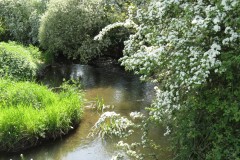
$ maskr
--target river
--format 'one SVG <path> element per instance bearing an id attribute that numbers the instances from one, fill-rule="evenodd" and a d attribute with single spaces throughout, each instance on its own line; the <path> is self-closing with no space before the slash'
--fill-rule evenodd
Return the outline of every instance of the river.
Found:
<path id="1" fill-rule="evenodd" d="M 43 80 L 40 82 L 51 87 L 57 87 L 62 84 L 63 80 L 75 79 L 76 81 L 80 81 L 88 102 L 92 102 L 98 97 L 104 99 L 104 104 L 114 106 L 114 111 L 124 116 L 129 117 L 129 112 L 136 111 L 146 113 L 144 108 L 149 106 L 153 97 L 153 85 L 146 83 L 139 82 L 139 77 L 125 71 L 117 65 L 109 65 L 102 67 L 74 64 L 72 65 L 58 65 L 50 67 L 45 74 Z M 25 160 L 33 159 L 34 160 L 108 160 L 119 151 L 115 146 L 116 140 L 103 140 L 98 137 L 93 137 L 89 138 L 88 135 L 93 125 L 95 124 L 99 117 L 99 113 L 92 110 L 86 109 L 82 120 L 78 128 L 68 135 L 60 139 L 50 142 L 45 143 L 37 147 L 20 153 L 7 155 L 0 155 L 0 160 L 13 159 L 20 159 L 20 154 L 23 154 Z M 159 128 L 152 133 L 152 135 L 162 147 L 167 147 L 168 142 L 163 135 L 165 129 Z M 159 151 L 159 159 L 167 160 L 169 156 L 169 153 L 165 151 Z M 137 133 L 129 139 L 129 143 L 141 137 Z"/>

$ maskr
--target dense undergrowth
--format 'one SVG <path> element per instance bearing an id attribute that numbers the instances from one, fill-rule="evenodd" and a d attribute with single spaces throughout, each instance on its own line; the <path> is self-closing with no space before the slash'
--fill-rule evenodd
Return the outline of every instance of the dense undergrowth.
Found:
<path id="1" fill-rule="evenodd" d="M 187 157 L 190 159 L 207 159 L 226 160 L 237 159 L 240 154 L 240 127 L 239 129 L 240 115 L 239 102 L 240 94 L 239 87 L 230 88 L 225 88 L 217 86 L 204 86 L 201 90 L 197 96 L 193 96 L 189 98 L 188 102 L 185 107 L 181 108 L 181 110 L 176 113 L 175 112 L 176 118 L 173 123 L 172 140 L 176 157 L 176 159 L 183 159 Z"/>
<path id="2" fill-rule="evenodd" d="M 30 80 L 36 78 L 38 72 L 41 68 L 43 64 L 44 60 L 44 59 L 41 53 L 38 48 L 31 45 L 29 47 L 25 47 L 22 45 L 18 44 L 14 42 L 4 43 L 6 42 L 0 42 L 0 77 L 6 77 L 15 79 L 20 80 Z"/>
<path id="3" fill-rule="evenodd" d="M 0 40 L 9 41 L 7 40 L 17 41 L 24 44 L 34 44 L 34 45 L 38 44 L 38 30 L 40 23 L 40 18 L 46 9 L 46 5 L 48 1 L 49 0 L 0 0 L 0 7 L 1 5 L 0 12 L 0 27 L 2 22 L 2 30 L 5 30 L 3 31 L 1 36 L 1 28 L 0 31 Z"/>
<path id="4" fill-rule="evenodd" d="M 13 82 L 9 80 L 0 79 L 0 147 L 0 151 L 9 151 L 13 152 L 28 148 L 36 145 L 47 139 L 54 139 L 64 135 L 74 128 L 79 124 L 82 114 L 83 98 L 82 93 L 80 93 L 75 88 L 65 84 L 62 89 L 59 93 L 55 93 L 43 86 L 30 82 Z"/>

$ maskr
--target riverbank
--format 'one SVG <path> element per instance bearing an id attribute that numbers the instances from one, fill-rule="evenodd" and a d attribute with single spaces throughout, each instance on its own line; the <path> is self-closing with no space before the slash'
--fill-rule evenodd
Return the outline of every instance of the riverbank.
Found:
<path id="1" fill-rule="evenodd" d="M 1 99 L 0 104 L 0 151 L 9 152 L 17 152 L 37 145 L 45 140 L 55 139 L 64 135 L 74 128 L 79 123 L 82 116 L 83 108 L 83 94 L 73 87 L 66 84 L 61 86 L 61 90 L 59 93 L 55 93 L 46 87 L 32 82 L 15 82 L 8 80 L 0 79 L 0 95 Z"/>
<path id="2" fill-rule="evenodd" d="M 150 105 L 154 94 L 153 85 L 146 83 L 142 83 L 139 79 L 139 77 L 125 71 L 119 66 L 115 65 L 103 66 L 102 67 L 76 64 L 51 66 L 46 70 L 44 78 L 39 82 L 50 87 L 58 87 L 62 84 L 62 80 L 74 79 L 81 82 L 82 87 L 85 91 L 85 97 L 88 103 L 95 101 L 96 97 L 103 98 L 104 104 L 114 106 L 113 112 L 114 111 L 128 118 L 130 113 L 135 111 L 145 113 L 144 108 Z M 97 137 L 88 137 L 91 129 L 98 120 L 100 113 L 90 109 L 85 109 L 79 126 L 72 132 L 61 139 L 53 141 L 50 141 L 38 146 L 19 153 L 9 155 L 3 154 L 0 155 L 0 160 L 11 159 L 19 159 L 20 154 L 23 154 L 25 159 L 32 159 L 36 160 L 47 159 L 55 159 L 78 160 L 80 158 L 92 160 L 97 159 L 101 160 L 110 159 L 114 154 L 115 156 L 120 149 L 115 146 L 119 139 L 103 140 Z M 167 148 L 169 144 L 167 138 L 163 136 L 164 128 L 155 129 L 151 136 L 158 140 L 157 142 L 164 148 Z M 163 151 L 159 151 L 158 154 L 160 158 L 167 160 L 171 154 L 171 153 Z M 141 136 L 137 131 L 133 136 L 128 139 L 127 142 L 132 142 L 142 138 Z M 150 153 L 147 149 L 143 152 Z"/>

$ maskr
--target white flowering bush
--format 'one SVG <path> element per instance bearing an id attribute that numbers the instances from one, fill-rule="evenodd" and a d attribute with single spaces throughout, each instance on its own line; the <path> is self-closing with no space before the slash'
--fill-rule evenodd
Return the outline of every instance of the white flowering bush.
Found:
<path id="1" fill-rule="evenodd" d="M 93 125 L 92 131 L 92 135 L 98 135 L 103 138 L 106 137 L 112 137 L 114 136 L 122 138 L 131 135 L 133 132 L 133 130 L 131 129 L 134 125 L 134 123 L 128 119 L 124 117 L 121 117 L 120 114 L 116 114 L 118 113 L 107 111 L 109 112 L 104 112 L 94 126 Z"/>
<path id="2" fill-rule="evenodd" d="M 124 57 L 120 60 L 127 70 L 133 70 L 137 74 L 142 74 L 141 79 L 161 83 L 161 88 L 155 87 L 158 97 L 160 101 L 156 102 L 154 106 L 165 106 L 170 109 L 178 108 L 178 105 L 172 105 L 173 103 L 178 102 L 179 98 L 201 84 L 205 83 L 211 71 L 218 73 L 224 72 L 225 68 L 221 66 L 220 54 L 223 46 L 227 47 L 231 44 L 238 42 L 239 34 L 234 26 L 229 25 L 224 19 L 228 19 L 230 15 L 239 4 L 235 1 L 223 1 L 215 4 L 205 3 L 201 1 L 194 2 L 184 2 L 171 0 L 173 1 L 152 1 L 147 10 L 138 9 L 136 18 L 139 25 L 137 25 L 131 15 L 125 22 L 118 22 L 104 28 L 95 39 L 102 39 L 103 35 L 111 29 L 119 26 L 132 27 L 136 29 L 136 33 L 130 36 L 129 40 L 125 42 Z M 155 116 L 158 119 L 162 116 Z"/>
<path id="3" fill-rule="evenodd" d="M 134 70 L 136 74 L 141 74 L 143 80 L 150 80 L 154 82 L 158 82 L 163 87 L 156 87 L 157 99 L 154 103 L 154 109 L 150 114 L 156 119 L 161 120 L 162 114 L 167 111 L 171 114 L 172 111 L 179 108 L 179 100 L 194 88 L 205 83 L 211 72 L 221 73 L 226 70 L 221 64 L 221 53 L 223 48 L 229 46 L 228 42 L 233 43 L 238 41 L 239 34 L 235 28 L 224 21 L 231 12 L 236 6 L 237 2 L 213 4 L 200 1 L 194 3 L 190 2 L 172 1 L 153 1 L 150 5 L 147 11 L 138 11 L 137 17 L 140 22 L 136 34 L 130 36 L 130 40 L 126 41 L 124 50 L 125 56 L 120 60 L 127 70 Z"/>
<path id="4" fill-rule="evenodd" d="M 140 112 L 138 112 L 134 111 L 136 112 L 132 112 L 131 111 L 130 116 L 133 120 L 142 119 L 146 117 Z"/>
<path id="5" fill-rule="evenodd" d="M 102 138 L 120 138 L 120 140 L 116 145 L 116 147 L 125 152 L 124 153 L 120 152 L 116 155 L 113 155 L 112 160 L 117 159 L 125 159 L 127 155 L 130 159 L 148 159 L 152 157 L 159 157 L 159 148 L 160 146 L 153 141 L 155 140 L 150 139 L 149 136 L 149 129 L 155 127 L 155 126 L 148 127 L 150 123 L 149 123 L 145 121 L 146 119 L 145 115 L 143 113 L 135 111 L 130 113 L 130 118 L 133 120 L 129 120 L 128 118 L 123 117 L 115 112 L 111 111 L 112 112 L 108 111 L 109 112 L 104 112 L 96 123 L 92 128 L 90 135 L 91 136 L 97 135 L 101 137 Z M 136 136 L 136 133 L 141 135 L 139 138 L 140 141 L 136 142 L 128 143 L 123 141 L 123 139 L 125 140 L 129 140 L 128 138 L 132 136 Z M 167 129 L 166 135 L 167 134 L 169 134 Z M 141 121 L 136 121 L 138 120 L 143 120 Z"/>
<path id="6" fill-rule="evenodd" d="M 0 18 L 3 22 L 6 29 L 6 35 L 5 39 L 8 40 L 12 40 L 27 44 L 37 44 L 38 42 L 38 38 L 39 20 L 46 8 L 46 4 L 48 0 L 30 0 L 32 1 L 26 0 L 0 0 Z"/>
<path id="7" fill-rule="evenodd" d="M 95 39 L 101 39 L 111 29 L 120 26 L 133 27 L 136 31 L 125 43 L 124 56 L 120 59 L 121 63 L 127 70 L 131 70 L 140 75 L 142 80 L 149 81 L 156 83 L 156 97 L 150 109 L 150 118 L 157 122 L 164 123 L 168 126 L 166 134 L 171 134 L 171 128 L 175 134 L 175 148 L 177 152 L 176 156 L 183 158 L 198 159 L 235 159 L 240 153 L 236 146 L 240 143 L 235 140 L 239 139 L 239 129 L 236 129 L 236 125 L 239 121 L 239 108 L 235 105 L 240 103 L 238 98 L 239 94 L 238 81 L 240 80 L 239 73 L 239 56 L 240 16 L 239 11 L 240 5 L 240 1 L 234 0 L 204 1 L 152 0 L 147 8 L 138 8 L 133 15 L 130 10 L 129 18 L 123 23 L 119 22 L 106 27 Z M 229 137 L 227 138 L 219 139 L 215 137 Z"/>

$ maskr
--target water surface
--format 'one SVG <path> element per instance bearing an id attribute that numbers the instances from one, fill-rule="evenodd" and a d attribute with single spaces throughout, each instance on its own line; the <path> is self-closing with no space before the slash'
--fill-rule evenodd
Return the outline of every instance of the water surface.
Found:
<path id="1" fill-rule="evenodd" d="M 85 65 L 73 64 L 75 65 L 59 65 L 53 66 L 46 72 L 42 83 L 51 87 L 57 87 L 62 84 L 63 80 L 75 79 L 76 81 L 80 81 L 86 94 L 86 99 L 90 102 L 96 100 L 96 97 L 103 98 L 106 105 L 114 105 L 114 111 L 124 116 L 129 116 L 129 113 L 133 111 L 145 112 L 144 108 L 149 106 L 153 97 L 153 87 L 152 85 L 140 82 L 138 77 L 126 72 L 118 66 L 111 65 L 102 67 L 96 67 Z M 95 124 L 99 117 L 99 113 L 88 109 L 85 112 L 82 120 L 78 128 L 67 136 L 55 141 L 46 143 L 32 149 L 22 152 L 25 158 L 25 159 L 42 160 L 106 160 L 111 159 L 112 155 L 116 154 L 118 151 L 115 146 L 116 140 L 101 140 L 100 138 L 96 137 L 89 138 L 88 135 L 93 125 Z M 152 135 L 161 143 L 161 146 L 167 146 L 167 141 L 163 134 L 164 130 L 160 128 L 154 131 Z M 19 153 L 16 155 L 0 155 L 0 159 L 19 159 Z M 159 152 L 160 159 L 168 159 L 169 154 L 166 152 Z M 136 134 L 128 141 L 133 141 L 140 138 L 140 136 Z"/>

